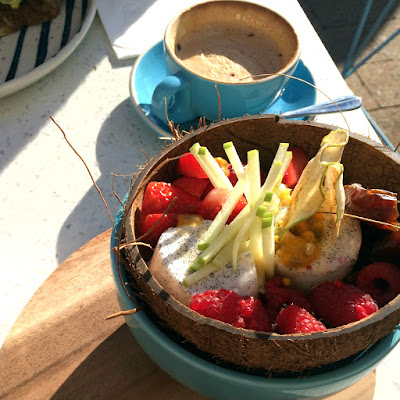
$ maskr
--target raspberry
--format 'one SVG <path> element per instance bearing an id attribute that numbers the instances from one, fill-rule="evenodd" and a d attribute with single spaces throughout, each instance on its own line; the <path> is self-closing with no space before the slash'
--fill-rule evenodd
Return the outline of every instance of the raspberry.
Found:
<path id="1" fill-rule="evenodd" d="M 335 327 L 348 324 L 362 319 L 372 314 L 378 310 L 378 306 L 369 294 L 355 286 L 341 282 L 339 279 L 333 282 L 323 282 L 311 290 L 311 302 L 318 316 L 330 327 Z"/>
<path id="2" fill-rule="evenodd" d="M 384 262 L 376 262 L 366 266 L 359 271 L 357 278 L 357 285 L 360 289 L 365 291 L 370 294 L 380 307 L 382 307 L 397 296 L 400 292 L 400 269 L 396 265 Z"/>
<path id="3" fill-rule="evenodd" d="M 236 327 L 261 331 L 271 331 L 271 325 L 268 314 L 260 300 L 251 296 L 243 297 L 231 290 L 221 289 L 217 290 L 209 290 L 202 293 L 195 294 L 190 304 L 190 308 L 204 316 L 218 320 L 232 325 Z"/>
<path id="4" fill-rule="evenodd" d="M 282 309 L 277 317 L 276 322 L 279 333 L 283 334 L 302 333 L 308 333 L 320 331 L 323 331 L 327 329 L 323 323 L 319 321 L 311 314 L 306 310 L 296 305 L 292 304 L 287 307 Z"/>
<path id="5" fill-rule="evenodd" d="M 246 324 L 245 328 L 254 330 L 259 331 L 271 331 L 271 325 L 268 314 L 261 301 L 253 296 L 248 296 L 243 298 L 240 302 L 241 310 L 241 315 L 243 315 Z"/>
<path id="6" fill-rule="evenodd" d="M 281 276 L 276 276 L 271 279 L 265 283 L 264 287 L 265 291 L 265 298 L 267 302 L 267 307 L 271 317 L 274 321 L 283 306 L 293 304 L 305 309 L 312 313 L 313 309 L 311 304 L 304 293 L 296 289 L 285 286 L 284 281 Z"/>

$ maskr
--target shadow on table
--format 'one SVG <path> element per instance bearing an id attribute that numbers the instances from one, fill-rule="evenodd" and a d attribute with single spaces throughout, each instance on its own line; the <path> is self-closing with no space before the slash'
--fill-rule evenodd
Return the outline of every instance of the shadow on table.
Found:
<path id="1" fill-rule="evenodd" d="M 83 246 L 57 268 L 36 292 L 17 319 L 0 352 L 0 399 L 7 399 L 124 399 L 159 399 L 162 394 L 163 398 L 179 400 L 198 398 L 171 378 L 153 363 L 136 341 L 122 318 L 105 320 L 105 316 L 113 314 L 119 310 L 113 279 L 111 275 L 108 245 L 110 232 L 106 231 Z"/>
<path id="2" fill-rule="evenodd" d="M 184 387 L 170 377 L 153 363 L 133 338 L 127 326 L 123 325 L 98 346 L 74 371 L 52 396 L 52 400 L 73 399 L 79 398 L 86 399 L 94 398 L 99 399 L 158 399 L 163 398 L 173 400 L 195 399 L 199 400 L 205 398 Z"/>
<path id="3" fill-rule="evenodd" d="M 28 143 L 34 140 L 43 125 L 49 122 L 49 115 L 55 115 L 76 89 L 92 70 L 106 55 L 106 51 L 90 51 L 90 58 L 82 58 L 83 48 L 93 41 L 89 38 L 99 29 L 99 25 L 95 20 L 82 42 L 66 61 L 42 79 L 19 92 L 6 97 L 0 100 L 1 116 L 7 120 L 17 120 L 20 126 L 26 127 L 26 131 L 14 130 L 10 136 L 0 135 L 0 171 L 16 158 L 20 152 L 26 147 Z M 14 115 L 14 108 L 21 111 Z M 57 79 L 57 86 L 53 83 Z M 39 96 L 34 98 L 33 94 Z M 24 109 L 21 105 L 25 104 Z"/>
<path id="4" fill-rule="evenodd" d="M 96 145 L 97 167 L 100 171 L 101 175 L 96 179 L 96 183 L 109 207 L 113 219 L 120 204 L 113 192 L 113 172 L 121 176 L 114 178 L 114 190 L 122 199 L 129 189 L 133 173 L 138 172 L 138 167 L 146 162 L 147 158 L 157 154 L 165 143 L 141 121 L 133 107 L 129 97 L 114 109 L 104 123 L 99 132 Z M 108 215 L 107 210 L 97 190 L 93 186 L 83 197 L 64 223 L 59 233 L 57 244 L 57 258 L 60 263 L 81 246 L 95 236 L 111 227 L 111 221 Z M 82 164 L 82 179 L 91 180 Z M 89 165 L 89 169 L 94 167 Z"/>

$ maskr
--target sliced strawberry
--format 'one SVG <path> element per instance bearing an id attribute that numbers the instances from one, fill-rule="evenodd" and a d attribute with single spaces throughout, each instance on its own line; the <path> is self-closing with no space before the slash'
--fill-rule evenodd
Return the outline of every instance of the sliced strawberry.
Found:
<path id="1" fill-rule="evenodd" d="M 298 147 L 294 147 L 296 148 L 289 149 L 292 153 L 292 159 L 286 171 L 282 181 L 287 187 L 292 188 L 296 185 L 300 177 L 302 172 L 307 164 L 309 160 L 307 155 L 304 150 Z"/>
<path id="2" fill-rule="evenodd" d="M 213 188 L 207 195 L 201 203 L 199 210 L 199 213 L 204 219 L 213 220 L 221 209 L 223 205 L 226 201 L 229 195 L 230 191 L 227 189 Z M 243 195 L 235 207 L 226 223 L 230 223 L 239 213 L 246 205 L 248 203 Z"/>
<path id="3" fill-rule="evenodd" d="M 142 209 L 142 214 L 154 214 L 168 212 L 168 213 L 191 214 L 198 214 L 198 210 L 201 203 L 200 199 L 186 192 L 179 188 L 173 186 L 169 183 L 152 181 L 148 185 L 145 192 L 143 200 Z M 172 205 L 171 203 L 173 199 L 175 199 Z"/>
<path id="4" fill-rule="evenodd" d="M 207 177 L 206 173 L 203 170 L 195 158 L 191 153 L 186 153 L 180 157 L 176 165 L 175 170 L 176 175 L 179 176 L 183 175 L 184 176 L 194 177 L 200 179 L 206 179 Z"/>
<path id="5" fill-rule="evenodd" d="M 152 214 L 145 214 L 141 213 L 139 218 L 138 229 L 138 235 L 139 237 L 143 235 L 148 232 L 150 233 L 144 237 L 143 240 L 154 246 L 157 242 L 162 233 L 169 228 L 177 226 L 178 218 L 178 214 L 167 214 L 163 215 L 162 213 Z M 153 229 L 150 231 L 151 227 Z"/>
<path id="6" fill-rule="evenodd" d="M 209 182 L 204 191 L 201 197 L 201 199 L 204 199 L 212 189 L 214 189 L 213 183 Z"/>
<path id="7" fill-rule="evenodd" d="M 209 179 L 201 179 L 193 177 L 181 176 L 172 182 L 172 186 L 180 189 L 198 198 L 201 198 L 207 186 L 210 182 Z"/>

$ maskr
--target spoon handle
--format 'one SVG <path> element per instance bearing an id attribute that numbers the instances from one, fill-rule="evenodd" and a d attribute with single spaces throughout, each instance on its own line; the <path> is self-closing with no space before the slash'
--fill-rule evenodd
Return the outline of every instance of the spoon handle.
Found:
<path id="1" fill-rule="evenodd" d="M 337 104 L 335 105 L 330 101 L 325 102 L 309 106 L 295 110 L 286 112 L 279 116 L 286 118 L 291 118 L 302 117 L 321 114 L 325 114 L 339 112 L 337 106 L 339 107 L 341 111 L 346 111 L 353 110 L 359 108 L 362 104 L 361 98 L 354 95 L 347 96 L 343 96 L 332 100 Z"/>

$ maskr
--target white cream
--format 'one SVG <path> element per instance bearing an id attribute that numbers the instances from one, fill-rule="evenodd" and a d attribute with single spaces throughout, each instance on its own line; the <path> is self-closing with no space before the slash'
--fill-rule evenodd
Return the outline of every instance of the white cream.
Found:
<path id="1" fill-rule="evenodd" d="M 275 272 L 290 279 L 294 287 L 307 292 L 313 287 L 322 282 L 328 280 L 343 279 L 351 270 L 357 260 L 362 240 L 362 235 L 360 225 L 358 220 L 348 217 L 344 217 L 341 222 L 339 234 L 336 240 L 331 236 L 335 234 L 334 229 L 328 229 L 331 227 L 326 227 L 326 236 L 321 240 L 320 247 L 321 253 L 319 257 L 307 267 L 291 268 L 283 264 L 278 252 L 275 256 Z"/>
<path id="2" fill-rule="evenodd" d="M 196 246 L 212 221 L 205 221 L 200 225 L 195 227 L 187 226 L 183 226 L 166 230 L 161 236 L 156 247 L 149 265 L 151 273 L 164 289 L 171 295 L 185 305 L 189 305 L 194 294 L 210 290 L 224 288 L 228 290 L 232 290 L 243 296 L 250 295 L 255 296 L 258 292 L 258 287 L 257 274 L 252 253 L 249 251 L 244 252 L 239 256 L 237 269 L 234 273 L 230 265 L 215 272 L 202 279 L 190 287 L 185 287 L 182 283 L 183 279 L 190 273 L 188 270 L 190 264 L 200 253 Z"/>

